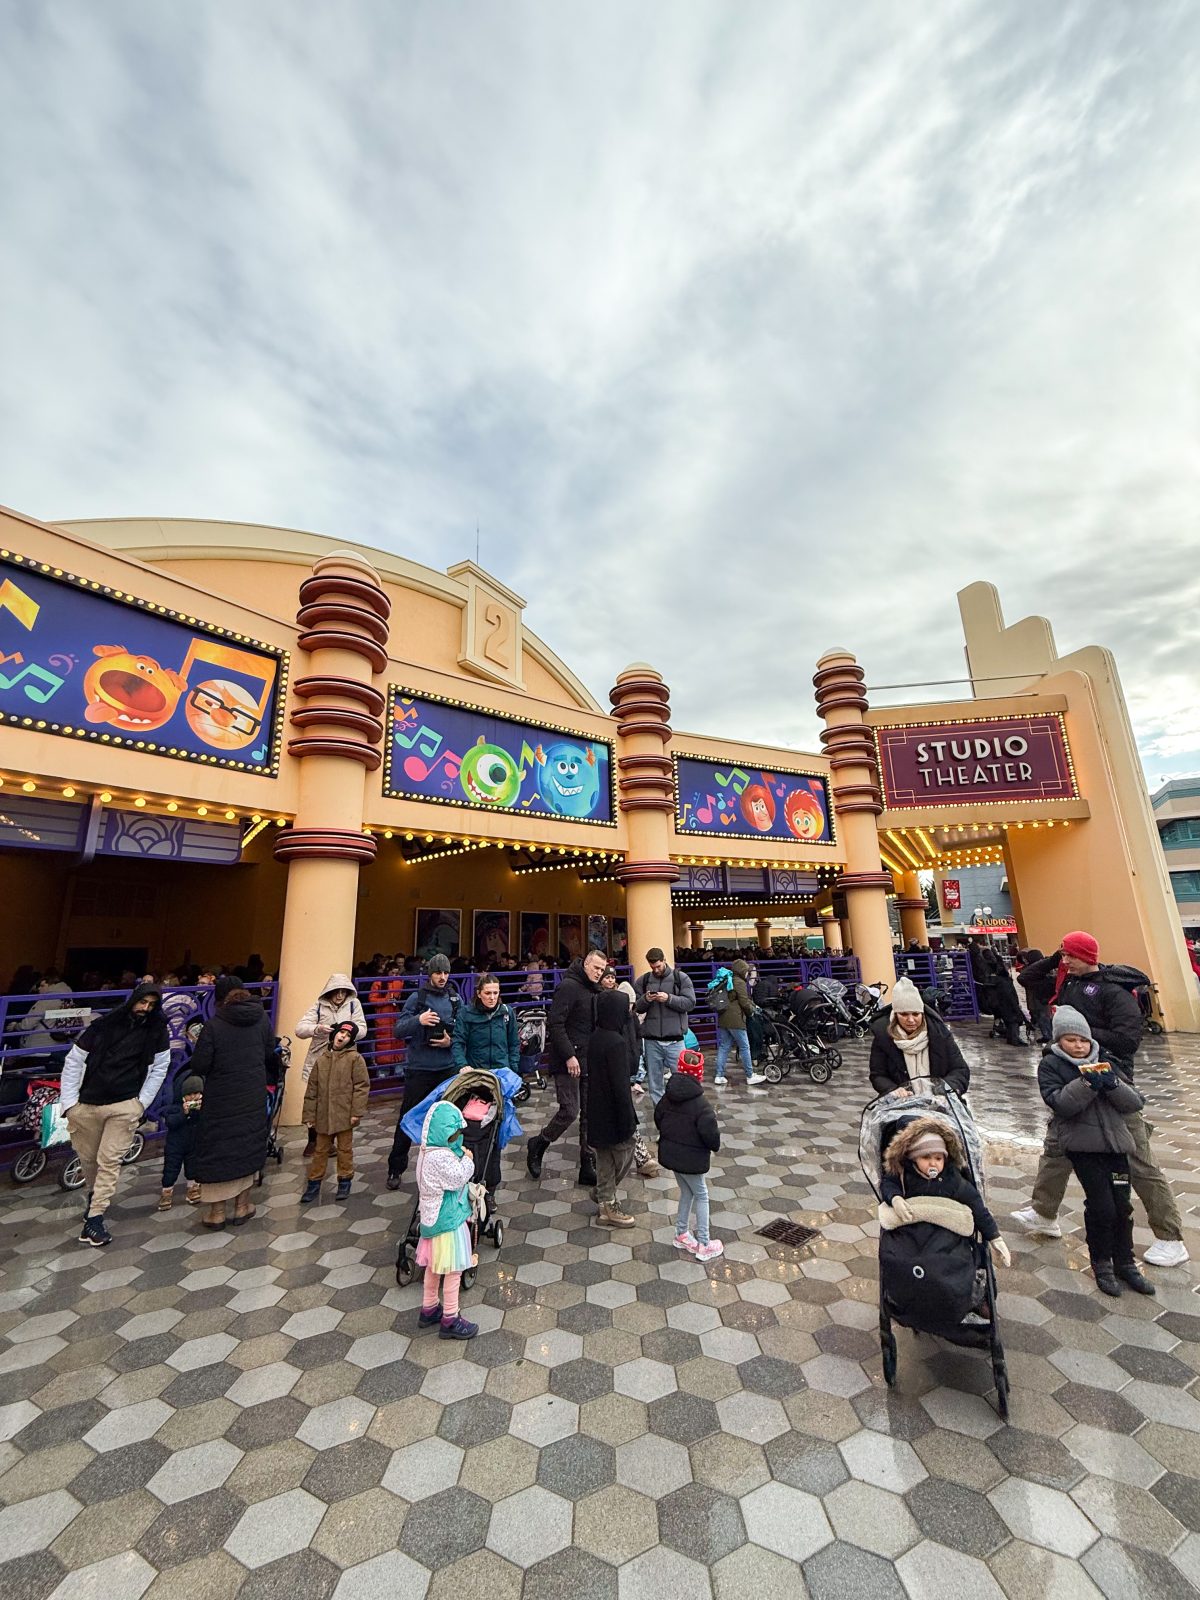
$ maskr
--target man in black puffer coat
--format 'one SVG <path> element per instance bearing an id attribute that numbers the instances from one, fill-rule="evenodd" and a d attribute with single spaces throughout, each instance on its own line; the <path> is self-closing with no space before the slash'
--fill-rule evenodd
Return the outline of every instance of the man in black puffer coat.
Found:
<path id="1" fill-rule="evenodd" d="M 534 1179 L 540 1178 L 544 1156 L 549 1147 L 580 1118 L 580 1147 L 579 1184 L 592 1188 L 597 1181 L 593 1157 L 587 1145 L 586 1109 L 581 1112 L 581 1078 L 586 1072 L 588 1042 L 595 1027 L 596 998 L 607 961 L 603 952 L 593 949 L 584 957 L 575 959 L 559 982 L 550 1005 L 547 1022 L 549 1062 L 548 1069 L 553 1078 L 558 1109 L 539 1135 L 530 1138 L 527 1148 L 527 1168 Z M 586 1082 L 582 1083 L 583 1103 L 586 1108 Z"/>

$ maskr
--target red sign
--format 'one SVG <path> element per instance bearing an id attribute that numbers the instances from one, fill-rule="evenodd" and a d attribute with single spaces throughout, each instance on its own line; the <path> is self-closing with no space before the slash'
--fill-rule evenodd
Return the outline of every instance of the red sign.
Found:
<path id="1" fill-rule="evenodd" d="M 884 804 L 888 810 L 1016 801 L 1059 801 L 1079 798 L 1062 716 L 1057 713 L 1040 714 L 942 723 L 877 727 L 875 731 Z"/>
<path id="2" fill-rule="evenodd" d="M 944 879 L 942 885 L 942 895 L 943 905 L 946 910 L 959 910 L 962 904 L 960 880 L 954 879 Z"/>

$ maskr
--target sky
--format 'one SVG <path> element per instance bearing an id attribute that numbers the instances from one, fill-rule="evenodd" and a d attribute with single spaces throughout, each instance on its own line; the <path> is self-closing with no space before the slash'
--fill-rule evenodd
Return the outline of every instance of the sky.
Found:
<path id="1" fill-rule="evenodd" d="M 674 726 L 815 749 L 812 667 L 830 645 L 853 648 L 873 685 L 960 678 L 964 669 L 956 590 L 980 578 L 997 584 L 1007 619 L 1047 614 L 1063 652 L 1096 641 L 1116 651 L 1149 780 L 1200 769 L 1200 336 L 1200 9 L 1189 1 L 887 3 L 541 0 L 537 3 L 106 0 L 0 0 L 0 305 L 0 500 L 36 517 L 187 516 L 295 526 L 387 549 L 441 569 L 473 553 L 527 599 L 526 621 L 601 698 L 628 661 L 650 660 L 671 684 Z M 920 688 L 874 696 L 881 705 L 944 693 Z"/>

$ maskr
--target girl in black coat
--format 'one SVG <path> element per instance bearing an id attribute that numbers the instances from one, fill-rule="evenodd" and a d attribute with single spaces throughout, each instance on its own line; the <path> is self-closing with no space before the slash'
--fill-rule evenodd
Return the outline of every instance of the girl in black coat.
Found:
<path id="1" fill-rule="evenodd" d="M 708 1190 L 705 1175 L 710 1168 L 711 1154 L 720 1149 L 720 1136 L 715 1114 L 703 1091 L 703 1056 L 697 1051 L 685 1049 L 680 1052 L 677 1070 L 670 1076 L 663 1097 L 653 1109 L 660 1135 L 659 1162 L 676 1174 L 681 1195 L 674 1244 L 704 1262 L 723 1254 L 723 1242 L 710 1239 Z M 695 1234 L 690 1231 L 689 1224 L 693 1207 L 696 1218 Z"/>
<path id="2" fill-rule="evenodd" d="M 595 1189 L 600 1225 L 621 1228 L 635 1226 L 635 1219 L 619 1209 L 616 1190 L 632 1166 L 637 1120 L 630 1089 L 629 1062 L 625 1026 L 630 1014 L 628 998 L 617 991 L 604 991 L 596 998 L 596 1028 L 589 1041 L 586 1087 L 588 1132 L 595 1153 L 597 1178 Z"/>
<path id="3" fill-rule="evenodd" d="M 274 1032 L 261 1003 L 242 987 L 230 991 L 200 1035 L 187 1070 L 204 1080 L 203 1101 L 194 1140 L 192 1172 L 201 1185 L 201 1202 L 207 1208 L 201 1220 L 207 1228 L 219 1228 L 225 1225 L 227 1201 L 235 1201 L 231 1223 L 241 1224 L 254 1214 L 249 1192 L 265 1160 L 267 1133 L 267 1080 L 274 1061 Z"/>

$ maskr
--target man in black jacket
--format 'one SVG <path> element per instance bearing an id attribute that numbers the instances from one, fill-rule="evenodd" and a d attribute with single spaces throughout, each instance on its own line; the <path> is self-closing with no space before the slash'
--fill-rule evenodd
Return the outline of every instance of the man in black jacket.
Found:
<path id="1" fill-rule="evenodd" d="M 407 1040 L 404 1093 L 398 1115 L 392 1148 L 388 1158 L 387 1189 L 399 1189 L 407 1165 L 412 1143 L 402 1129 L 403 1119 L 440 1084 L 456 1072 L 451 1057 L 453 1033 L 461 1000 L 458 990 L 450 981 L 450 960 L 440 952 L 429 959 L 426 979 L 407 997 L 395 1025 L 395 1036 Z"/>
<path id="2" fill-rule="evenodd" d="M 587 1144 L 585 1110 L 581 1116 L 581 1077 L 585 1074 L 588 1042 L 595 1026 L 596 998 L 607 962 L 604 953 L 593 948 L 582 959 L 576 958 L 561 978 L 550 1005 L 547 1022 L 550 1073 L 553 1079 L 558 1109 L 539 1135 L 530 1138 L 527 1148 L 527 1167 L 532 1178 L 540 1178 L 545 1152 L 578 1118 L 580 1122 L 580 1159 L 578 1183 L 590 1188 L 596 1184 L 595 1162 Z M 586 1106 L 586 1081 L 582 1085 Z"/>
<path id="3" fill-rule="evenodd" d="M 1021 978 L 1037 983 L 1052 973 L 1063 978 L 1058 984 L 1054 1005 L 1073 1007 L 1084 1015 L 1103 1056 L 1114 1059 L 1133 1081 L 1132 1061 L 1142 1039 L 1142 1018 L 1136 999 L 1098 964 L 1099 942 L 1085 930 L 1065 934 L 1058 952 L 1025 968 Z M 1136 1148 L 1129 1158 L 1130 1182 L 1146 1210 L 1155 1241 L 1143 1258 L 1150 1265 L 1177 1266 L 1189 1260 L 1177 1204 L 1149 1146 L 1150 1127 L 1140 1111 L 1126 1118 Z M 1073 1168 L 1052 1132 L 1048 1129 L 1030 1206 L 1011 1214 L 1030 1234 L 1058 1238 L 1062 1232 L 1056 1220 Z"/>
<path id="4" fill-rule="evenodd" d="M 665 1074 L 674 1070 L 684 1035 L 689 1026 L 689 1014 L 696 1004 L 695 989 L 688 974 L 667 964 L 663 950 L 656 947 L 646 952 L 650 970 L 638 978 L 635 985 L 636 1009 L 641 1019 L 641 1036 L 652 1104 L 657 1105 L 664 1093 Z"/>

